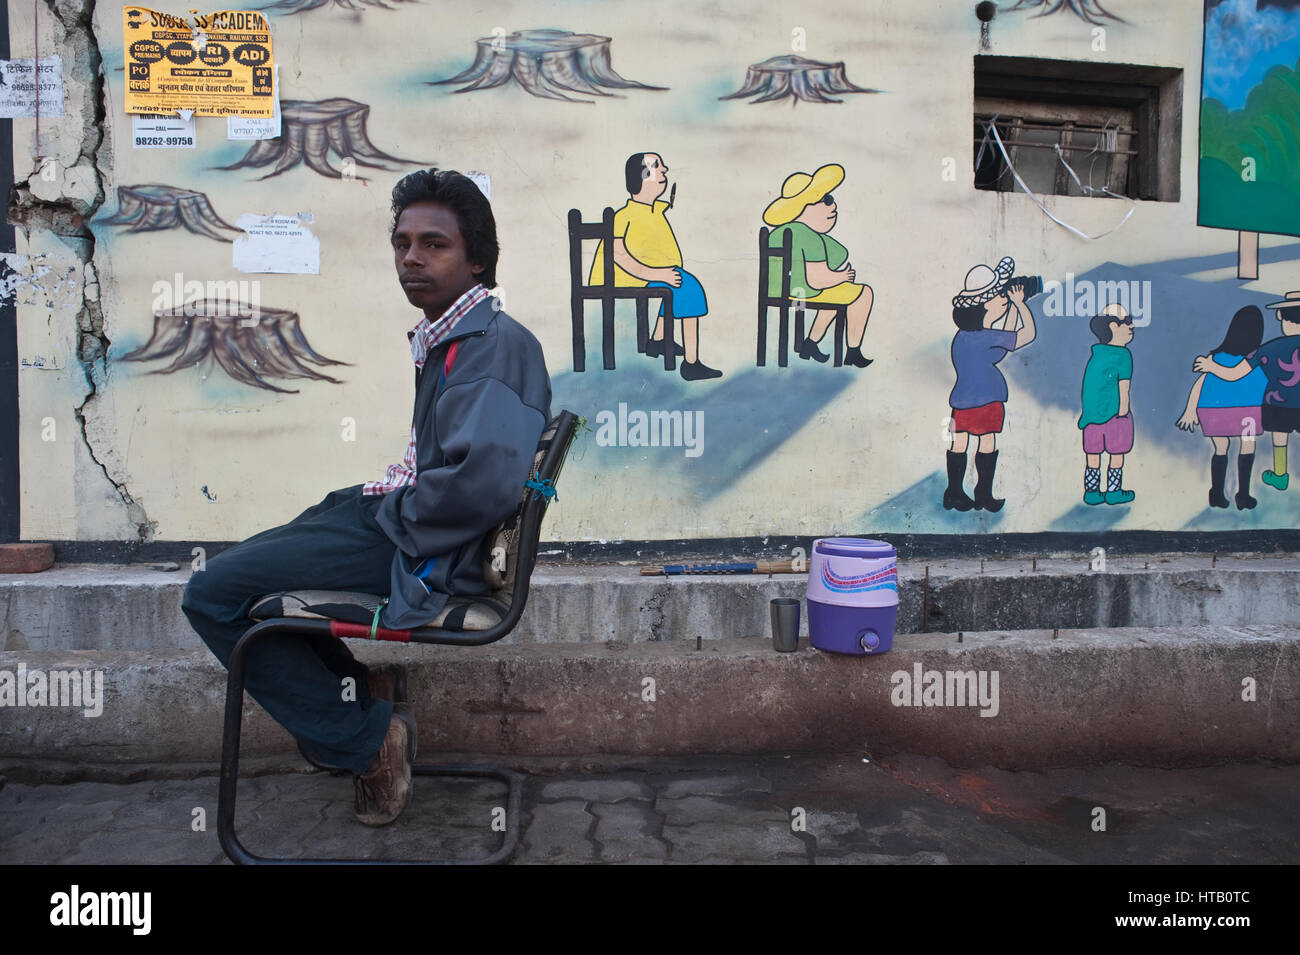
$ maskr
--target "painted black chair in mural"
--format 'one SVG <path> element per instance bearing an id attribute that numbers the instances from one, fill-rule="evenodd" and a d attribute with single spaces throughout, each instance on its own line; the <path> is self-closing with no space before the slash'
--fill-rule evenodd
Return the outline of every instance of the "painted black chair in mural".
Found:
<path id="1" fill-rule="evenodd" d="M 834 366 L 842 366 L 843 346 L 847 322 L 847 305 L 820 305 L 807 303 L 802 299 L 792 299 L 790 295 L 790 271 L 792 256 L 792 233 L 787 228 L 780 248 L 770 248 L 768 244 L 770 231 L 766 226 L 759 230 L 758 246 L 759 256 L 758 304 L 757 315 L 757 365 L 761 367 L 766 365 L 769 309 L 777 308 L 779 312 L 778 345 L 777 349 L 778 365 L 785 368 L 788 364 L 789 338 L 789 314 L 792 307 L 795 312 L 794 345 L 795 349 L 804 340 L 804 309 L 834 309 L 836 313 L 834 324 Z M 779 296 L 769 295 L 769 270 L 771 260 L 778 260 L 782 278 Z"/>
<path id="2" fill-rule="evenodd" d="M 613 238 L 614 209 L 606 206 L 600 222 L 584 223 L 579 209 L 571 209 L 568 215 L 572 320 L 573 324 L 573 365 L 575 373 L 585 371 L 586 344 L 585 335 L 585 302 L 598 299 L 602 305 L 602 340 L 603 366 L 607 371 L 615 368 L 615 341 L 614 320 L 616 299 L 632 299 L 636 304 L 638 353 L 645 353 L 649 334 L 648 319 L 648 306 L 651 299 L 662 299 L 665 335 L 664 368 L 670 371 L 676 368 L 674 337 L 673 289 L 669 288 L 621 287 L 614 285 Z M 582 251 L 583 240 L 599 240 L 601 244 L 604 282 L 599 285 L 586 285 Z"/>
<path id="3" fill-rule="evenodd" d="M 579 419 L 567 409 L 551 420 L 541 436 L 529 480 L 516 511 L 489 537 L 484 557 L 484 572 L 493 592 L 479 597 L 453 597 L 437 618 L 419 629 L 396 631 L 375 626 L 378 610 L 388 598 L 370 594 L 324 591 L 294 591 L 266 595 L 254 604 L 248 615 L 257 621 L 238 642 L 230 659 L 225 708 L 217 828 L 221 847 L 238 864 L 412 864 L 407 861 L 344 859 L 288 859 L 257 856 L 245 849 L 236 836 L 234 822 L 247 653 L 257 641 L 279 634 L 311 635 L 459 646 L 480 646 L 500 640 L 516 626 L 524 610 L 539 543 L 541 525 Z M 506 827 L 501 847 L 485 858 L 464 860 L 426 860 L 422 864 L 491 864 L 507 861 L 516 850 L 520 829 L 521 788 L 519 775 L 499 766 L 417 763 L 412 766 L 412 775 L 443 777 L 474 777 L 495 779 L 507 785 Z"/>

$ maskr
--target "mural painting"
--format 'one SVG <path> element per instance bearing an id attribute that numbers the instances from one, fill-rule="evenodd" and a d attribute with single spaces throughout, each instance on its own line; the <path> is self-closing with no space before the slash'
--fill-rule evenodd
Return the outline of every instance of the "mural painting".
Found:
<path id="1" fill-rule="evenodd" d="M 339 380 L 307 367 L 307 363 L 323 366 L 350 364 L 321 356 L 311 347 L 301 329 L 299 317 L 295 312 L 262 307 L 248 303 L 231 303 L 225 297 L 196 299 L 181 307 L 155 312 L 153 332 L 144 346 L 121 357 L 125 361 L 149 361 L 175 357 L 167 367 L 153 370 L 149 374 L 171 374 L 183 368 L 200 365 L 210 358 L 233 379 L 254 387 L 284 394 L 296 394 L 298 390 L 279 387 L 267 381 L 266 377 L 303 378 L 339 384 Z M 202 374 L 206 378 L 210 370 L 210 361 Z"/>
<path id="2" fill-rule="evenodd" d="M 1139 202 L 1120 232 L 1099 229 L 1121 209 L 1077 185 L 1044 203 L 1095 242 L 1058 232 L 1027 195 L 977 193 L 959 169 L 970 145 L 971 7 L 941 13 L 924 5 L 838 5 L 810 10 L 795 39 L 776 2 L 698 8 L 667 0 L 646 20 L 618 7 L 557 0 L 543 22 L 587 28 L 509 31 L 523 5 L 491 2 L 448 29 L 427 36 L 428 5 L 396 0 L 285 0 L 270 4 L 285 65 L 282 137 L 254 142 L 228 140 L 224 122 L 204 119 L 193 151 L 134 152 L 127 117 L 116 115 L 101 173 L 110 201 L 91 222 L 104 314 L 114 401 L 91 404 L 104 434 L 124 431 L 130 409 L 193 409 L 216 434 L 293 435 L 274 451 L 301 455 L 321 407 L 406 432 L 388 418 L 391 362 L 411 321 L 370 276 L 356 236 L 384 233 L 383 191 L 421 157 L 489 175 L 501 238 L 503 293 L 545 347 L 556 401 L 588 415 L 590 447 L 573 462 L 595 503 L 554 516 L 559 539 L 668 539 L 811 533 L 950 534 L 1292 528 L 1285 402 L 1300 355 L 1283 340 L 1297 333 L 1279 299 L 1300 284 L 1300 247 L 1267 242 L 1258 258 L 1277 272 L 1269 289 L 1224 279 L 1232 257 L 1203 225 L 1239 230 L 1281 227 L 1243 217 L 1252 205 L 1300 227 L 1267 182 L 1277 156 L 1294 159 L 1291 104 L 1300 49 L 1293 3 L 1208 3 L 1204 135 L 1183 131 L 1181 169 L 1195 149 L 1203 177 L 1257 193 L 1182 190 L 1182 201 Z M 1078 61 L 1084 23 L 1156 22 L 1162 8 L 1150 0 L 1007 2 L 999 7 L 997 55 Z M 226 251 L 245 215 L 290 217 L 310 209 L 320 272 L 249 275 Z M 1134 65 L 1193 75 L 1202 9 L 1196 5 Z M 194 476 L 193 488 L 231 478 L 226 457 L 207 455 L 197 475 L 168 448 L 131 448 L 131 474 Z M 166 535 L 196 536 L 219 508 L 198 516 L 156 482 L 141 484 Z M 151 282 L 180 273 L 203 282 L 204 295 L 174 296 L 143 325 Z M 1055 280 L 1040 292 L 998 257 L 1017 248 Z M 103 45 L 108 102 L 120 104 L 126 79 L 110 40 Z M 1100 139 L 1093 153 L 1064 153 L 1083 184 L 1111 147 Z M 269 507 L 212 532 L 230 537 L 276 518 Z M 264 282 L 266 295 L 211 294 L 227 278 Z M 918 123 L 918 97 L 880 96 L 874 86 L 922 90 L 934 116 Z M 312 380 L 332 384 L 317 402 L 279 400 Z M 1256 32 L 1231 33 L 1230 11 L 1278 42 L 1264 50 Z M 250 325 L 238 310 L 264 300 L 276 304 Z M 1253 308 L 1263 319 L 1260 333 L 1233 316 Z M 1120 299 L 1099 290 L 1117 283 L 1143 292 Z M 329 353 L 369 371 L 341 375 Z M 1235 217 L 1208 222 L 1217 202 Z M 212 241 L 176 240 L 181 229 Z"/>
<path id="3" fill-rule="evenodd" d="M 773 228 L 768 237 L 768 248 L 783 251 L 782 259 L 788 279 L 789 298 L 801 309 L 806 305 L 818 313 L 806 337 L 797 342 L 796 351 L 802 359 L 824 363 L 831 357 L 818 347 L 834 319 L 844 321 L 848 345 L 843 361 L 848 365 L 864 369 L 873 362 L 860 351 L 874 300 L 872 287 L 856 281 L 857 275 L 849 259 L 848 249 L 829 235 L 838 220 L 838 206 L 831 191 L 844 182 L 845 170 L 838 164 L 826 164 L 811 174 L 796 171 L 784 180 L 780 196 L 765 208 L 762 221 Z M 769 268 L 766 297 L 782 296 L 783 275 Z"/>
<path id="4" fill-rule="evenodd" d="M 1257 306 L 1247 306 L 1235 312 L 1222 343 L 1210 351 L 1209 356 L 1217 366 L 1231 372 L 1244 362 L 1249 373 L 1239 379 L 1230 381 L 1204 371 L 1196 379 L 1177 427 L 1192 433 L 1199 426 L 1212 443 L 1210 507 L 1227 508 L 1226 485 L 1230 438 L 1238 437 L 1238 489 L 1234 499 L 1238 510 L 1252 509 L 1259 503 L 1250 493 L 1256 441 L 1262 427 L 1261 410 L 1267 379 L 1261 368 L 1252 368 L 1246 356 L 1254 354 L 1262 342 L 1264 318 Z"/>
<path id="5" fill-rule="evenodd" d="M 395 9 L 389 3 L 404 3 L 415 2 L 415 0 L 277 0 L 279 1 L 260 8 L 263 12 L 282 12 L 287 15 L 298 14 L 329 7 L 335 7 L 349 11 L 360 12 L 369 7 L 377 7 L 388 10 Z"/>
<path id="6" fill-rule="evenodd" d="M 683 256 L 666 214 L 675 199 L 675 185 L 668 201 L 660 199 L 668 190 L 668 165 L 658 152 L 633 153 L 625 162 L 624 177 L 629 199 L 614 215 L 612 234 L 608 240 L 613 262 L 612 285 L 616 288 L 672 289 L 671 294 L 664 296 L 655 328 L 644 344 L 644 355 L 663 358 L 666 346 L 684 358 L 679 374 L 687 382 L 721 377 L 722 372 L 703 363 L 700 357 L 699 320 L 708 314 L 707 296 L 698 278 L 683 267 Z M 605 237 L 597 246 L 586 285 L 596 288 L 610 283 L 605 271 Z M 682 345 L 677 346 L 671 327 L 679 319 L 682 324 Z"/>
<path id="7" fill-rule="evenodd" d="M 1106 20 L 1124 22 L 1121 18 L 1111 13 L 1102 6 L 1099 0 L 1020 0 L 1008 10 L 1013 11 L 1024 9 L 1039 9 L 1035 16 L 1040 17 L 1062 12 L 1070 12 L 1086 22 L 1096 25 L 1101 24 Z"/>
<path id="8" fill-rule="evenodd" d="M 1253 408 L 1231 407 L 1229 419 L 1240 412 L 1243 416 L 1236 424 L 1243 439 L 1241 453 L 1245 453 L 1245 431 L 1249 429 L 1253 437 L 1259 427 L 1271 434 L 1273 449 L 1273 467 L 1261 475 L 1262 482 L 1279 491 L 1286 491 L 1289 485 L 1288 462 L 1288 437 L 1291 432 L 1300 430 L 1300 291 L 1292 291 L 1281 301 L 1270 303 L 1265 307 L 1274 310 L 1280 325 L 1281 335 L 1261 345 L 1244 359 L 1229 364 L 1234 355 L 1227 346 L 1244 347 L 1226 339 L 1215 354 L 1197 357 L 1193 369 L 1231 384 L 1244 386 L 1255 372 L 1262 369 L 1266 378 L 1262 405 L 1257 420 L 1246 416 Z M 1208 429 L 1202 424 L 1207 436 L 1216 437 L 1210 433 L 1218 429 L 1213 422 Z M 1221 361 L 1220 354 L 1228 352 Z"/>
<path id="9" fill-rule="evenodd" d="M 735 92 L 718 99 L 724 100 L 753 98 L 750 104 L 775 101 L 790 98 L 792 102 L 829 103 L 844 102 L 834 96 L 847 93 L 876 93 L 880 90 L 859 87 L 847 78 L 844 62 L 826 63 L 791 54 L 773 57 L 748 67 L 743 87 Z"/>
<path id="10" fill-rule="evenodd" d="M 996 437 L 1003 429 L 1008 391 L 1006 379 L 996 366 L 1010 353 L 1033 343 L 1037 333 L 1033 311 L 1025 304 L 1026 292 L 1041 280 L 1013 276 L 1015 261 L 1007 255 L 995 267 L 979 264 L 968 271 L 962 291 L 953 298 L 953 321 L 958 329 L 952 340 L 951 360 L 957 378 L 950 396 L 952 439 L 946 459 L 948 484 L 942 499 L 943 509 L 1000 511 L 1006 501 L 992 496 L 998 456 Z M 973 498 L 964 492 L 964 479 L 967 468 L 967 450 L 971 436 L 978 439 L 975 461 L 977 477 Z"/>
<path id="11" fill-rule="evenodd" d="M 1082 432 L 1085 463 L 1083 500 L 1088 505 L 1131 503 L 1136 492 L 1122 488 L 1125 456 L 1134 448 L 1134 429 L 1131 408 L 1131 388 L 1133 369 L 1133 357 L 1127 346 L 1134 339 L 1134 322 L 1124 305 L 1113 303 L 1104 307 L 1088 324 L 1096 339 L 1084 369 L 1081 396 L 1083 409 L 1077 424 Z M 1101 454 L 1107 455 L 1105 493 L 1101 489 Z"/>
<path id="12" fill-rule="evenodd" d="M 369 105 L 344 98 L 333 98 L 319 101 L 284 100 L 281 104 L 283 134 L 273 139 L 256 141 L 243 158 L 234 164 L 218 168 L 225 170 L 274 165 L 273 170 L 260 178 L 265 179 L 277 176 L 302 163 L 322 176 L 337 179 L 344 178 L 345 173 L 333 168 L 327 159 L 331 150 L 342 159 L 345 166 L 358 165 L 379 169 L 391 170 L 390 164 L 420 164 L 384 153 L 370 141 L 367 126 L 370 109 Z"/>
<path id="13" fill-rule="evenodd" d="M 569 102 L 592 103 L 569 94 L 611 96 L 610 90 L 625 89 L 662 90 L 667 89 L 626 79 L 613 70 L 609 37 L 554 29 L 534 29 L 505 34 L 503 29 L 496 35 L 478 39 L 474 62 L 463 72 L 447 79 L 432 81 L 428 85 L 464 84 L 456 94 L 504 86 L 512 81 L 533 96 Z"/>
<path id="14" fill-rule="evenodd" d="M 223 234 L 223 230 L 239 235 L 242 230 L 226 222 L 215 212 L 207 195 L 202 192 L 169 185 L 150 184 L 117 187 L 118 209 L 113 216 L 102 220 L 104 224 L 124 226 L 123 231 L 134 232 L 154 231 L 179 228 L 223 242 L 233 242 L 234 236 Z"/>
<path id="15" fill-rule="evenodd" d="M 1300 173 L 1297 166 L 1296 142 L 1300 134 L 1300 112 L 1295 105 L 1300 89 L 1300 5 L 1283 0 L 1253 4 L 1205 0 L 1198 187 L 1198 225 L 1242 231 L 1240 277 L 1257 278 L 1258 233 L 1300 235 Z"/>

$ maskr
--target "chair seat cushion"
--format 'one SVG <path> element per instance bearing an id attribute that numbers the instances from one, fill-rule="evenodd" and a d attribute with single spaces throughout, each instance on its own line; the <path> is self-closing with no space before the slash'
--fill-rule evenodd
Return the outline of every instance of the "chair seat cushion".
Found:
<path id="1" fill-rule="evenodd" d="M 287 617 L 337 620 L 357 624 L 371 625 L 382 597 L 377 595 L 352 592 L 312 590 L 299 590 L 266 595 L 259 599 L 249 611 L 249 617 L 256 620 Z M 442 612 L 425 626 L 456 631 L 477 631 L 490 630 L 508 614 L 510 595 L 509 591 L 471 597 L 451 596 Z"/>

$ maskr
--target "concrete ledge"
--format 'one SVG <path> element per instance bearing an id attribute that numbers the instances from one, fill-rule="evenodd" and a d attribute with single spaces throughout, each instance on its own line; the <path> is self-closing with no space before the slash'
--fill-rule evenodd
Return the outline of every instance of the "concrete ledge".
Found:
<path id="1" fill-rule="evenodd" d="M 901 751 L 938 756 L 955 765 L 1038 769 L 1110 761 L 1173 767 L 1255 758 L 1300 762 L 1300 629 L 1258 627 L 999 632 L 905 636 L 889 654 L 871 658 L 846 657 L 810 650 L 778 655 L 763 641 L 712 641 L 699 651 L 684 641 L 465 648 L 352 645 L 367 660 L 405 660 L 425 749 L 525 755 L 860 752 L 871 757 Z M 102 716 L 88 717 L 70 707 L 26 707 L 0 710 L 0 758 L 104 762 L 217 760 L 219 752 L 225 673 L 206 651 L 0 653 L 0 671 L 101 668 L 105 690 Z M 997 673 L 997 707 L 973 705 L 896 705 L 898 673 L 911 674 L 928 671 L 984 671 L 987 689 Z M 243 752 L 252 757 L 291 753 L 293 743 L 251 700 L 247 702 Z M 1254 680 L 1254 702 L 1243 701 L 1243 680 Z"/>
<path id="2" fill-rule="evenodd" d="M 952 561 L 901 564 L 898 632 L 1117 627 L 1249 626 L 1290 624 L 1300 600 L 1300 558 L 1110 557 L 1105 573 L 1090 571 L 1088 554 L 1076 560 Z M 605 565 L 585 567 L 542 567 L 535 573 L 528 605 L 520 625 L 502 644 L 576 643 L 755 638 L 769 634 L 768 602 L 774 597 L 803 597 L 807 580 L 800 576 L 641 577 L 635 567 Z M 34 575 L 0 575 L 0 598 L 5 602 L 2 649 L 19 651 L 199 649 L 202 645 L 179 607 L 190 568 L 165 573 L 145 565 L 62 565 Z M 925 579 L 929 569 L 928 620 Z"/>

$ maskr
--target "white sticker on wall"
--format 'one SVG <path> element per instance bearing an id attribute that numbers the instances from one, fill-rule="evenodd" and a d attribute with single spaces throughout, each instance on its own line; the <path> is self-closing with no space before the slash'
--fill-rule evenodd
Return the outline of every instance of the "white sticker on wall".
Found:
<path id="1" fill-rule="evenodd" d="M 475 183 L 487 199 L 491 200 L 491 192 L 490 179 L 487 173 L 476 171 L 469 171 L 465 173 L 466 177 Z"/>
<path id="2" fill-rule="evenodd" d="M 227 117 L 228 129 L 228 140 L 264 140 L 278 138 L 282 132 L 278 75 L 279 65 L 274 66 L 274 115 L 270 118 L 231 116 Z"/>
<path id="3" fill-rule="evenodd" d="M 33 59 L 0 60 L 0 117 L 6 118 L 23 117 L 32 117 L 36 115 L 35 85 L 33 81 Z M 64 115 L 63 88 L 61 57 L 54 55 L 40 60 L 40 115 L 45 116 L 60 117 Z"/>
<path id="4" fill-rule="evenodd" d="M 151 149 L 196 148 L 196 123 L 191 110 L 188 120 L 178 116 L 132 115 L 132 141 L 134 149 Z"/>
<path id="5" fill-rule="evenodd" d="M 240 272 L 269 273 L 320 274 L 320 241 L 306 226 L 302 216 L 276 214 L 264 215 L 249 213 L 240 217 L 235 224 L 247 234 L 235 240 L 233 250 L 233 267 Z"/>

